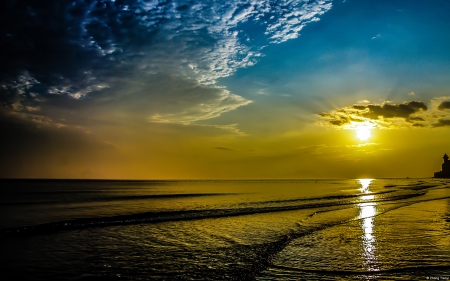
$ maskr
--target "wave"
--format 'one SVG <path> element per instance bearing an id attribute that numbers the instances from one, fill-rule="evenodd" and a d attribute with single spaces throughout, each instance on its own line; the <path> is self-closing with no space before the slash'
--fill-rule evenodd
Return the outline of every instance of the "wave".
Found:
<path id="1" fill-rule="evenodd" d="M 404 184 L 390 184 L 383 186 L 386 188 L 396 188 L 405 189 L 418 190 L 427 189 L 440 186 L 444 187 L 448 187 L 448 185 L 447 184 L 439 183 L 432 183 L 420 182 L 416 182 L 418 183 Z"/>
<path id="2" fill-rule="evenodd" d="M 367 275 L 382 274 L 397 273 L 421 271 L 442 270 L 450 270 L 450 265 L 444 265 L 416 266 L 396 268 L 376 270 L 370 271 L 363 271 L 335 270 L 311 269 L 305 269 L 294 267 L 278 265 L 270 265 L 272 268 L 290 271 L 310 273 L 315 273 L 329 275 Z"/>
<path id="3" fill-rule="evenodd" d="M 390 190 L 386 191 L 377 192 L 369 193 L 352 194 L 346 195 L 334 195 L 318 197 L 313 197 L 299 198 L 283 200 L 275 200 L 265 201 L 262 203 L 270 203 L 291 202 L 310 201 L 329 200 L 342 199 L 346 199 L 357 198 L 370 195 L 380 195 L 395 192 L 398 190 Z"/>
<path id="4" fill-rule="evenodd" d="M 360 201 L 338 201 L 284 206 L 254 207 L 223 209 L 191 210 L 170 211 L 160 212 L 147 212 L 125 215 L 121 215 L 106 217 L 85 218 L 34 225 L 30 226 L 9 228 L 0 229 L 0 239 L 12 237 L 49 233 L 66 230 L 82 229 L 92 227 L 101 227 L 149 223 L 158 223 L 172 221 L 190 220 L 216 218 L 258 214 L 265 213 L 289 211 L 305 209 L 309 209 L 338 206 L 353 205 L 361 203 Z M 413 193 L 396 195 L 387 198 L 365 201 L 374 203 L 379 202 L 402 200 L 416 197 L 426 194 L 423 192 L 417 192 Z"/>
<path id="5" fill-rule="evenodd" d="M 257 253 L 254 261 L 252 267 L 241 274 L 241 280 L 255 280 L 255 277 L 263 270 L 269 267 L 274 268 L 281 269 L 285 271 L 292 271 L 306 273 L 313 273 L 325 275 L 341 276 L 350 275 L 367 275 L 395 273 L 398 272 L 420 270 L 435 270 L 439 269 L 444 270 L 450 268 L 450 265 L 428 266 L 401 268 L 390 269 L 377 271 L 350 271 L 328 270 L 312 270 L 276 265 L 273 262 L 273 258 L 294 240 L 334 226 L 341 225 L 356 220 L 361 220 L 361 218 L 356 219 L 343 220 L 312 226 L 298 224 L 299 228 L 298 228 L 278 237 L 279 238 L 275 241 L 263 244 L 259 244 L 252 246 L 252 250 Z M 406 206 L 411 204 L 403 204 L 405 205 L 393 207 L 377 214 L 376 216 Z M 297 274 L 294 278 L 298 278 Z"/>
<path id="6" fill-rule="evenodd" d="M 202 193 L 198 194 L 195 193 L 191 194 L 163 194 L 141 195 L 120 196 L 116 196 L 89 198 L 85 198 L 78 200 L 70 199 L 70 203 L 91 202 L 118 201 L 138 200 L 155 199 L 171 199 L 199 197 L 220 196 L 232 195 L 236 195 L 238 193 Z M 66 203 L 59 200 L 47 200 L 45 201 L 24 201 L 8 202 L 4 202 L 0 203 L 0 205 L 28 205 L 51 204 L 57 204 Z M 68 192 L 61 192 L 62 194 Z"/>

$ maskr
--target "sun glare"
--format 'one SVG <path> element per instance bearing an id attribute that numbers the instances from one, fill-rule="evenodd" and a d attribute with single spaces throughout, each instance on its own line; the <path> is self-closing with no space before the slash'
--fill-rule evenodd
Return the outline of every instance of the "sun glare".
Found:
<path id="1" fill-rule="evenodd" d="M 357 138 L 363 141 L 368 140 L 371 136 L 371 128 L 367 127 L 358 127 L 354 130 L 356 130 L 356 134 Z"/>

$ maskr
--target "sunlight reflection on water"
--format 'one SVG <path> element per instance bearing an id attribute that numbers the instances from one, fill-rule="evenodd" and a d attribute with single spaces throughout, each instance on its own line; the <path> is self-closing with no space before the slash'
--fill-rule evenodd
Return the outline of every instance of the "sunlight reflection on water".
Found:
<path id="1" fill-rule="evenodd" d="M 369 191 L 368 189 L 373 179 L 360 179 L 358 180 L 361 185 L 361 192 L 368 193 Z"/>
<path id="2" fill-rule="evenodd" d="M 376 239 L 374 235 L 374 217 L 376 214 L 376 203 L 368 202 L 364 202 L 359 204 L 360 209 L 360 213 L 359 218 L 362 219 L 361 226 L 363 231 L 362 240 L 362 246 L 364 251 L 361 256 L 366 260 L 364 264 L 367 270 L 371 271 L 375 271 L 379 270 L 376 266 L 377 257 L 375 251 L 376 253 Z M 360 179 L 359 181 L 361 185 L 361 191 L 365 193 L 370 193 L 369 187 L 373 179 Z M 370 200 L 374 198 L 374 195 L 367 195 L 360 198 L 363 200 Z"/>

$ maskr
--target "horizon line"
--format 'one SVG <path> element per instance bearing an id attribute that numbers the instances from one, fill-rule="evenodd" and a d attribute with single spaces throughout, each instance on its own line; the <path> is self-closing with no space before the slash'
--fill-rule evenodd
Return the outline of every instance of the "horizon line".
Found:
<path id="1" fill-rule="evenodd" d="M 0 181 L 40 181 L 143 181 L 141 182 L 148 181 L 258 181 L 263 180 L 268 181 L 272 180 L 274 181 L 303 180 L 347 180 L 370 179 L 443 179 L 445 178 L 423 177 L 372 177 L 350 178 L 228 178 L 205 178 L 197 179 L 193 178 L 165 179 L 118 179 L 96 178 L 25 178 L 0 178 Z"/>

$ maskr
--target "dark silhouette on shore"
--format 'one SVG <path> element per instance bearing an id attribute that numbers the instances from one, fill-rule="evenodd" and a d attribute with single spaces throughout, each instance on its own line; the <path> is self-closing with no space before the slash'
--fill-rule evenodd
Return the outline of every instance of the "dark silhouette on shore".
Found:
<path id="1" fill-rule="evenodd" d="M 434 178 L 450 178 L 450 165 L 449 156 L 445 153 L 443 157 L 444 161 L 442 165 L 442 171 L 436 172 L 434 174 Z"/>

